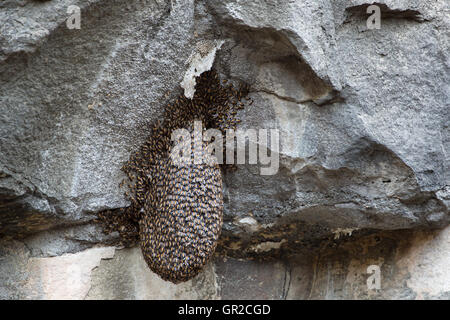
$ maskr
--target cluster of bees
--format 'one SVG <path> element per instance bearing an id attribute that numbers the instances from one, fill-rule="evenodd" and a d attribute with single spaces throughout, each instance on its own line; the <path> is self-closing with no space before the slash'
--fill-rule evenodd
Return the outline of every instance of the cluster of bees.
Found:
<path id="1" fill-rule="evenodd" d="M 173 163 L 169 154 L 172 147 L 171 134 L 173 130 L 182 128 L 192 130 L 194 121 L 201 121 L 204 129 L 214 128 L 220 130 L 225 134 L 225 129 L 235 129 L 239 121 L 236 113 L 245 106 L 242 100 L 248 93 L 248 85 L 236 89 L 225 81 L 221 82 L 215 71 L 207 71 L 197 78 L 196 90 L 192 100 L 180 96 L 175 102 L 165 106 L 163 121 L 159 121 L 151 128 L 151 132 L 147 140 L 122 168 L 128 177 L 128 191 L 126 195 L 132 204 L 128 207 L 117 211 L 106 211 L 99 214 L 99 220 L 103 223 L 105 232 L 118 231 L 125 246 L 139 242 L 144 258 L 150 269 L 166 280 L 175 283 L 186 281 L 196 276 L 208 262 L 214 253 L 221 230 L 223 218 L 222 172 L 218 164 L 191 164 L 178 166 Z M 206 145 L 203 143 L 202 153 L 206 152 Z"/>

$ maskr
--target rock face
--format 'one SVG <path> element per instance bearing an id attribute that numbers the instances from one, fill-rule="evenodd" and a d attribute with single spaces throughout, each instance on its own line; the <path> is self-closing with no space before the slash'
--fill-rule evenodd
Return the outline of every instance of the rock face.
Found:
<path id="1" fill-rule="evenodd" d="M 53 1 L 7 0 L 0 3 L 0 205 L 0 291 L 1 298 L 215 298 L 232 296 L 239 291 L 228 270 L 235 268 L 256 272 L 250 287 L 267 273 L 280 275 L 252 292 L 258 298 L 449 298 L 447 257 L 439 255 L 448 247 L 448 231 L 425 231 L 449 225 L 449 77 L 448 0 L 381 0 L 376 3 L 381 11 L 381 29 L 368 29 L 366 9 L 372 2 L 360 0 L 342 1 L 318 0 L 296 1 L 90 0 Z M 213 67 L 225 80 L 250 83 L 252 103 L 248 102 L 240 115 L 242 129 L 278 129 L 280 134 L 279 169 L 275 175 L 260 175 L 260 165 L 237 165 L 237 170 L 224 175 L 224 228 L 218 253 L 235 257 L 224 262 L 221 256 L 197 279 L 159 294 L 151 293 L 161 281 L 143 269 L 136 248 L 114 251 L 117 236 L 103 234 L 90 213 L 129 205 L 118 185 L 123 177 L 120 167 L 146 138 L 149 124 L 161 117 L 162 106 L 181 93 L 191 95 L 196 75 Z M 362 276 L 366 264 L 381 264 L 382 274 L 394 268 L 387 286 L 395 289 L 368 294 Z M 79 290 L 75 292 L 54 291 L 60 280 L 39 278 L 43 270 L 63 270 L 65 265 L 78 266 L 80 275 L 74 278 Z M 146 281 L 124 282 L 120 293 L 112 293 L 118 273 L 130 274 L 132 270 Z M 66 24 L 71 4 L 80 7 L 80 29 L 69 29 Z M 269 263 L 234 260 L 260 256 L 279 259 Z M 333 269 L 331 279 L 325 279 L 328 266 L 335 264 L 341 267 Z M 323 263 L 315 259 L 326 243 Z M 287 267 L 290 271 L 290 290 L 284 282 Z M 360 249 L 368 254 L 360 258 L 354 253 Z"/>

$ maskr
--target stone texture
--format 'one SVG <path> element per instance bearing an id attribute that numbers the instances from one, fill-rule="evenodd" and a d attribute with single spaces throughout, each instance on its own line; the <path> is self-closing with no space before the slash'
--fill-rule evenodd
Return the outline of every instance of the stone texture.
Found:
<path id="1" fill-rule="evenodd" d="M 263 263 L 257 261 L 253 261 L 230 259 L 226 258 L 219 258 L 215 260 L 217 278 L 220 290 L 219 292 L 222 299 L 231 300 L 239 298 L 248 300 L 255 299 L 280 299 L 284 298 L 283 285 L 285 281 L 285 267 L 283 263 L 278 261 L 267 261 Z"/>
<path id="2" fill-rule="evenodd" d="M 194 4 L 187 1 L 76 2 L 82 9 L 82 29 L 70 30 L 65 27 L 66 2 L 10 2 L 3 3 L 3 53 L 1 97 L 3 111 L 0 119 L 2 134 L 0 167 L 5 176 L 0 180 L 3 197 L 9 199 L 3 214 L 5 232 L 17 234 L 14 225 L 30 216 L 39 217 L 29 231 L 45 229 L 51 226 L 89 220 L 85 213 L 127 205 L 117 184 L 122 177 L 120 166 L 146 135 L 146 124 L 159 117 L 161 104 L 180 92 L 179 82 L 188 87 L 190 76 L 208 68 L 216 53 L 216 67 L 226 78 L 243 80 L 251 84 L 254 103 L 243 112 L 243 128 L 278 128 L 281 132 L 281 167 L 277 176 L 261 177 L 250 166 L 240 166 L 237 172 L 226 176 L 228 219 L 252 212 L 259 223 L 274 223 L 282 215 L 330 227 L 397 229 L 429 224 L 442 226 L 448 223 L 447 190 L 448 108 L 448 75 L 446 34 L 435 31 L 438 26 L 447 26 L 448 22 L 443 15 L 444 1 L 432 6 L 419 2 L 411 5 L 401 1 L 383 3 L 383 10 L 390 13 L 380 30 L 366 30 L 363 2 L 348 3 L 323 1 L 273 2 L 210 1 Z M 410 19 L 402 13 L 412 10 L 422 19 Z M 225 42 L 217 53 L 213 43 Z M 236 225 L 230 224 L 225 228 L 236 231 Z"/>
<path id="3" fill-rule="evenodd" d="M 29 262 L 30 273 L 34 275 L 39 275 L 39 279 L 32 279 L 32 283 L 37 280 L 39 280 L 42 292 L 39 298 L 48 299 L 56 299 L 75 300 L 84 299 L 88 293 L 91 287 L 90 279 L 92 270 L 97 267 L 102 259 L 109 259 L 113 257 L 115 248 L 111 247 L 104 247 L 102 248 L 92 248 L 76 254 L 66 254 L 52 258 L 32 258 Z"/>
<path id="4" fill-rule="evenodd" d="M 140 300 L 147 299 L 217 299 L 217 282 L 214 270 L 213 265 L 208 265 L 202 273 L 190 281 L 182 283 L 178 285 L 162 280 L 158 275 L 150 271 L 142 256 L 141 252 L 139 248 L 118 250 L 113 260 L 108 260 L 102 261 L 101 266 L 93 272 L 92 281 L 92 287 L 86 299 L 136 299 Z"/>
<path id="5" fill-rule="evenodd" d="M 314 272 L 309 274 L 310 280 L 308 288 L 309 295 L 304 298 L 313 299 L 440 299 L 446 300 L 449 298 L 450 284 L 447 268 L 449 256 L 448 251 L 450 237 L 449 228 L 444 230 L 432 232 L 420 231 L 413 232 L 409 231 L 383 232 L 356 239 L 348 238 L 348 242 L 342 244 L 336 247 L 326 248 L 314 259 Z M 291 269 L 291 276 L 290 291 L 287 296 L 288 299 L 298 299 L 297 293 L 305 293 L 305 274 L 308 269 L 304 267 L 297 267 L 294 263 Z M 366 282 L 369 276 L 367 269 L 371 265 L 376 265 L 380 267 L 381 289 L 368 289 Z"/>
<path id="6" fill-rule="evenodd" d="M 342 241 L 324 243 L 320 249 L 314 251 L 306 250 L 294 256 L 287 256 L 282 259 L 258 260 L 246 260 L 217 256 L 202 273 L 190 281 L 177 285 L 162 280 L 148 269 L 138 248 L 118 249 L 111 247 L 96 247 L 73 254 L 41 258 L 31 257 L 28 248 L 19 241 L 2 241 L 0 255 L 0 299 L 20 298 L 25 299 L 417 299 L 439 299 L 448 300 L 450 296 L 450 281 L 448 270 L 450 259 L 450 228 L 438 231 L 411 230 L 395 231 L 384 231 L 360 237 L 341 236 Z M 369 276 L 366 269 L 372 264 L 380 267 L 380 289 L 368 289 L 367 280 Z"/>
<path id="7" fill-rule="evenodd" d="M 230 77 L 243 78 L 252 83 L 254 104 L 244 112 L 244 127 L 276 127 L 280 129 L 282 142 L 281 167 L 277 177 L 261 177 L 251 168 L 241 166 L 235 174 L 226 177 L 229 195 L 229 211 L 234 215 L 242 215 L 251 212 L 265 223 L 274 222 L 273 212 L 311 222 L 319 222 L 332 228 L 347 227 L 394 229 L 433 224 L 447 225 L 448 221 L 448 207 L 437 194 L 445 191 L 448 184 L 448 71 L 447 54 L 441 50 L 449 45 L 447 36 L 436 31 L 436 25 L 449 26 L 443 15 L 445 4 L 428 5 L 422 4 L 419 9 L 431 22 L 411 21 L 400 14 L 384 19 L 381 30 L 366 30 L 364 8 L 338 1 L 331 6 L 322 1 L 243 3 L 237 0 L 211 4 L 219 21 L 223 21 L 232 44 L 221 50 L 221 66 Z M 387 3 L 394 10 L 405 11 L 409 5 L 406 1 L 396 5 Z M 275 12 L 276 19 L 262 12 Z M 315 90 L 309 89 L 306 83 L 313 83 Z M 406 44 L 416 37 L 420 37 L 411 44 Z M 309 52 L 317 53 L 310 57 Z"/>
<path id="8" fill-rule="evenodd" d="M 0 189 L 0 236 L 4 242 L 0 264 L 0 298 L 52 297 L 45 285 L 54 282 L 38 278 L 34 271 L 53 268 L 36 260 L 56 265 L 79 264 L 63 254 L 81 254 L 97 245 L 115 245 L 118 235 L 105 236 L 92 222 L 92 212 L 129 205 L 117 185 L 124 178 L 119 168 L 146 137 L 148 124 L 161 117 L 161 106 L 192 86 L 192 76 L 213 65 L 225 80 L 250 83 L 252 100 L 241 113 L 243 128 L 279 128 L 281 143 L 279 173 L 262 177 L 258 165 L 242 165 L 224 176 L 225 220 L 219 253 L 241 258 L 262 256 L 280 259 L 280 251 L 302 256 L 311 251 L 305 262 L 259 264 L 236 260 L 217 262 L 204 279 L 212 289 L 197 292 L 195 282 L 181 288 L 169 288 L 163 293 L 147 292 L 130 280 L 115 293 L 112 275 L 138 273 L 148 289 L 162 284 L 141 269 L 137 249 L 116 251 L 114 259 L 104 260 L 99 252 L 83 270 L 82 291 L 54 293 L 69 298 L 210 298 L 232 296 L 233 290 L 240 290 L 226 281 L 232 266 L 253 272 L 255 277 L 244 280 L 256 293 L 242 292 L 242 297 L 343 298 L 448 298 L 446 256 L 438 253 L 446 248 L 447 232 L 413 231 L 449 225 L 449 68 L 449 1 L 401 0 L 378 0 L 383 17 L 380 30 L 367 30 L 365 9 L 372 3 L 364 0 L 339 1 L 321 0 L 293 1 L 91 0 L 57 1 L 5 0 L 0 5 Z M 385 249 L 408 251 L 403 259 L 396 253 L 359 257 L 345 247 L 327 251 L 327 265 L 316 265 L 316 275 L 311 270 L 316 250 L 347 231 L 364 240 L 374 230 L 412 229 L 409 245 L 393 234 L 409 235 L 408 231 L 390 231 L 382 236 Z M 394 289 L 368 295 L 360 282 L 369 259 L 403 270 L 388 281 Z M 291 289 L 287 290 L 284 275 L 268 283 L 262 280 L 270 270 L 295 270 L 305 274 L 294 279 L 290 272 Z M 68 5 L 81 7 L 81 30 L 68 30 L 66 24 Z M 93 285 L 87 294 L 85 284 L 90 281 Z M 131 262 L 119 262 L 128 255 Z M 98 271 L 87 270 L 98 264 Z"/>

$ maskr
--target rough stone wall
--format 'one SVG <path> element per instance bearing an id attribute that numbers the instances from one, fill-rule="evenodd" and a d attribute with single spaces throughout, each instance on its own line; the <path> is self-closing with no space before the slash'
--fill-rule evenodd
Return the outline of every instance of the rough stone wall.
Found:
<path id="1" fill-rule="evenodd" d="M 449 1 L 377 0 L 382 12 L 381 30 L 368 30 L 366 8 L 371 2 L 360 0 L 255 1 L 131 0 L 63 0 L 59 1 L 7 0 L 0 2 L 0 204 L 0 298 L 215 298 L 224 297 L 323 299 L 358 298 L 449 298 L 448 264 L 449 184 Z M 225 221 L 217 258 L 199 278 L 179 286 L 167 285 L 146 269 L 137 249 L 114 249 L 118 235 L 103 235 L 90 213 L 129 205 L 118 186 L 123 177 L 120 167 L 146 138 L 148 124 L 161 117 L 161 106 L 181 93 L 192 90 L 193 76 L 213 66 L 225 80 L 249 82 L 252 101 L 241 113 L 242 128 L 276 128 L 281 131 L 280 169 L 276 175 L 261 176 L 258 166 L 244 165 L 224 176 Z M 365 265 L 380 264 L 383 279 L 381 292 L 367 292 Z M 75 5 L 81 8 L 81 29 L 67 29 L 68 6 Z M 247 278 L 235 279 L 239 270 L 246 270 Z"/>

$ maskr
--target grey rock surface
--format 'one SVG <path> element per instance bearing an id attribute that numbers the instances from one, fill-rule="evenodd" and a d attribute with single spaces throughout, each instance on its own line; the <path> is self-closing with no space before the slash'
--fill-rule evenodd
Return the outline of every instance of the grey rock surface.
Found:
<path id="1" fill-rule="evenodd" d="M 67 0 L 55 1 L 7 0 L 0 3 L 0 181 L 0 238 L 20 240 L 26 248 L 18 261 L 59 256 L 87 250 L 97 244 L 112 245 L 118 239 L 116 234 L 106 236 L 91 221 L 96 211 L 128 206 L 119 183 L 124 177 L 120 167 L 146 138 L 150 124 L 161 117 L 162 106 L 184 92 L 180 83 L 211 64 L 210 48 L 217 48 L 213 65 L 222 78 L 237 83 L 248 82 L 252 99 L 241 113 L 242 129 L 277 128 L 280 133 L 280 166 L 276 175 L 260 175 L 260 165 L 238 165 L 237 171 L 224 175 L 225 212 L 222 243 L 217 250 L 241 257 L 291 250 L 301 252 L 306 247 L 320 247 L 322 241 L 343 232 L 445 227 L 450 221 L 449 113 L 450 73 L 449 45 L 450 5 L 446 0 L 380 0 L 375 3 L 381 8 L 381 29 L 369 30 L 366 26 L 368 1 L 360 0 L 255 1 L 131 0 Z M 70 4 L 81 9 L 81 29 L 68 29 L 66 24 Z M 221 295 L 216 289 L 195 295 L 199 298 Z M 1 261 L 0 277 L 15 263 Z M 14 296 L 14 282 L 4 282 L 11 286 L 7 291 Z M 227 267 L 217 263 L 217 271 L 226 273 Z M 287 294 L 281 289 L 266 297 Z M 174 289 L 167 297 L 180 294 Z M 310 296 L 324 297 L 320 292 Z M 258 272 L 265 273 L 263 265 Z"/>
<path id="2" fill-rule="evenodd" d="M 194 49 L 193 34 L 193 6 L 186 2 L 174 3 L 147 1 L 125 3 L 121 1 L 99 2 L 84 1 L 80 30 L 66 28 L 65 21 L 67 14 L 61 10 L 57 27 L 45 12 L 68 7 L 54 1 L 42 3 L 31 2 L 22 7 L 2 10 L 1 14 L 8 20 L 16 21 L 15 16 L 34 15 L 41 27 L 53 30 L 42 46 L 35 44 L 38 48 L 31 54 L 9 38 L 6 43 L 13 42 L 8 59 L 2 64 L 1 95 L 1 170 L 8 178 L 1 182 L 3 193 L 20 196 L 15 202 L 18 214 L 41 212 L 54 224 L 53 218 L 70 223 L 86 220 L 85 212 L 126 206 L 127 202 L 117 184 L 122 178 L 120 168 L 130 154 L 147 135 L 146 126 L 159 117 L 162 103 L 167 101 L 166 92 L 176 87 L 182 78 L 185 61 Z M 18 24 L 25 34 L 34 32 L 29 26 Z M 14 36 L 15 29 L 4 35 Z"/>
<path id="3" fill-rule="evenodd" d="M 304 250 L 287 259 L 253 260 L 217 256 L 198 276 L 187 282 L 177 285 L 164 281 L 148 269 L 138 248 L 119 249 L 112 247 L 94 247 L 76 253 L 50 257 L 34 257 L 25 244 L 18 240 L 0 242 L 0 299 L 175 299 L 359 299 L 402 299 L 407 300 L 437 299 L 448 300 L 450 293 L 450 276 L 447 269 L 450 259 L 450 228 L 439 231 L 419 231 L 415 230 L 385 231 L 360 237 L 342 236 L 339 246 L 326 245 L 317 251 Z M 369 288 L 367 284 L 374 272 L 367 272 L 370 266 L 379 268 L 380 288 Z"/>
<path id="4" fill-rule="evenodd" d="M 364 5 L 356 15 L 355 10 L 361 4 L 349 5 L 339 1 L 327 6 L 325 2 L 265 2 L 261 5 L 231 1 L 215 5 L 215 12 L 226 27 L 234 42 L 227 51 L 223 49 L 223 69 L 228 71 L 231 77 L 243 78 L 254 84 L 252 93 L 255 103 L 245 111 L 245 127 L 261 126 L 279 128 L 282 137 L 281 168 L 278 176 L 265 178 L 255 175 L 250 168 L 242 168 L 234 175 L 226 177 L 229 188 L 229 209 L 237 215 L 253 212 L 264 222 L 273 222 L 273 212 L 296 217 L 305 221 L 324 223 L 332 227 L 344 227 L 397 229 L 423 225 L 448 223 L 448 206 L 436 195 L 448 186 L 449 107 L 448 64 L 448 34 L 439 33 L 437 25 L 448 29 L 448 19 L 442 16 L 446 8 L 444 2 L 432 6 L 422 3 L 413 7 L 429 20 L 421 22 L 405 18 L 401 13 L 409 9 L 407 2 L 386 5 L 393 13 L 384 20 L 380 30 L 367 30 Z M 262 12 L 275 12 L 276 19 Z M 242 37 L 242 29 L 248 31 Z M 309 89 L 308 82 L 315 84 Z M 418 39 L 409 44 L 410 39 Z"/>

